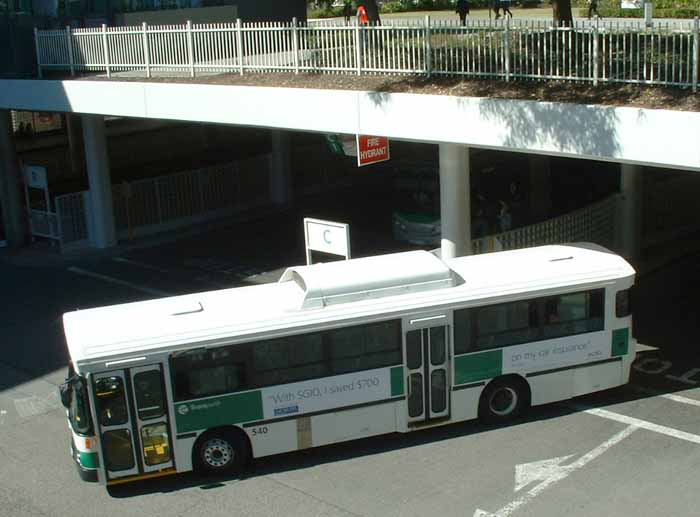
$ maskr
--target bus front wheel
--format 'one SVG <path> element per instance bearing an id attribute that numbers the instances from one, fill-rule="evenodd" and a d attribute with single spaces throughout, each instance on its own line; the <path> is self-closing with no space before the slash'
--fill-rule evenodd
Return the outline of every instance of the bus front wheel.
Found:
<path id="1" fill-rule="evenodd" d="M 519 378 L 515 377 L 505 377 L 507 378 L 497 379 L 491 382 L 482 393 L 479 406 L 479 416 L 482 421 L 493 423 L 503 422 L 511 420 L 519 416 L 522 412 L 529 404 L 529 390 L 525 382 Z"/>
<path id="2" fill-rule="evenodd" d="M 250 456 L 247 438 L 243 433 L 227 430 L 220 430 L 206 433 L 196 441 L 194 452 L 194 463 L 197 471 L 212 474 L 236 474 L 241 472 L 249 460 Z"/>

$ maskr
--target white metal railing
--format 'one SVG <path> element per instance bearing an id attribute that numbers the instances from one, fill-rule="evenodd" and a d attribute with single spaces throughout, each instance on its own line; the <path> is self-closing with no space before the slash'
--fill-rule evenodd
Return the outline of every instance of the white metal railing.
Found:
<path id="1" fill-rule="evenodd" d="M 269 202 L 269 190 L 261 187 L 257 179 L 262 176 L 267 186 L 267 175 L 259 172 L 268 170 L 268 155 L 234 163 L 112 185 L 112 194 L 115 225 L 118 237 L 124 239 L 147 235 L 228 215 L 234 212 L 253 208 Z M 32 226 L 45 233 L 32 233 L 59 240 L 62 250 L 90 245 L 90 226 L 89 191 L 80 191 L 55 197 L 56 213 L 49 212 L 42 218 L 32 212 Z M 48 224 L 52 233 L 48 234 L 44 229 Z"/>
<path id="2" fill-rule="evenodd" d="M 29 208 L 29 220 L 30 234 L 33 236 L 43 237 L 51 239 L 58 240 L 61 233 L 59 225 L 59 220 L 54 212 Z"/>
<path id="3" fill-rule="evenodd" d="M 256 187 L 252 184 L 246 187 L 245 175 L 256 176 L 267 157 L 258 157 L 244 162 L 190 171 L 112 186 L 116 229 L 119 237 L 124 239 L 147 235 L 206 220 L 229 215 L 233 212 L 252 208 L 269 202 L 269 195 L 250 196 L 250 192 Z M 616 245 L 615 220 L 621 196 L 616 194 L 594 204 L 546 221 L 509 231 L 472 240 L 472 249 L 474 254 L 548 244 L 572 242 L 593 242 L 615 249 Z M 62 249 L 86 246 L 89 242 L 89 191 L 83 191 L 55 197 L 56 213 L 47 213 L 52 222 L 37 218 L 37 230 L 50 227 L 45 236 L 58 240 Z"/>
<path id="4" fill-rule="evenodd" d="M 83 247 L 89 245 L 89 197 L 87 191 L 83 191 L 56 196 L 54 203 L 56 210 L 55 215 L 57 222 L 57 233 L 55 237 L 59 242 L 62 250 Z"/>
<path id="5" fill-rule="evenodd" d="M 271 203 L 270 186 L 268 174 L 270 155 L 262 155 L 231 163 L 112 185 L 113 212 L 118 239 L 131 239 L 227 216 L 266 205 Z M 90 245 L 91 223 L 89 190 L 57 196 L 54 200 L 55 212 L 32 213 L 33 235 L 49 237 L 59 241 L 62 249 L 72 249 Z M 326 189 L 348 184 L 343 175 L 331 174 L 325 169 L 319 168 L 319 180 Z M 302 186 L 295 193 L 299 195 L 315 193 L 316 187 Z M 318 168 L 316 164 L 309 164 L 310 169 Z"/>
<path id="6" fill-rule="evenodd" d="M 159 26 L 113 27 L 35 31 L 35 43 L 40 76 L 50 70 L 68 70 L 73 74 L 80 72 L 134 73 L 150 77 L 154 74 L 196 74 L 290 71 L 294 72 L 414 74 L 493 78 L 508 80 L 549 79 L 593 82 L 643 83 L 697 88 L 700 59 L 699 19 L 659 22 L 648 27 L 639 21 L 577 20 L 569 27 L 555 27 L 550 21 L 520 19 L 490 20 L 470 19 L 464 27 L 451 20 L 392 20 L 380 26 L 346 25 L 338 22 L 290 23 L 246 23 L 194 24 Z"/>
<path id="7" fill-rule="evenodd" d="M 117 236 L 124 239 L 152 234 L 233 214 L 234 212 L 253 208 L 269 202 L 270 198 L 266 175 L 259 172 L 269 170 L 269 156 L 265 155 L 234 163 L 226 164 L 113 185 L 113 203 Z M 264 177 L 264 185 L 249 182 L 250 178 Z"/>
<path id="8" fill-rule="evenodd" d="M 620 194 L 614 194 L 598 202 L 577 210 L 549 220 L 494 235 L 472 240 L 472 249 L 474 254 L 496 251 L 529 247 L 548 244 L 554 244 L 572 242 L 593 242 L 615 250 L 617 245 L 615 223 L 618 206 L 621 199 Z"/>

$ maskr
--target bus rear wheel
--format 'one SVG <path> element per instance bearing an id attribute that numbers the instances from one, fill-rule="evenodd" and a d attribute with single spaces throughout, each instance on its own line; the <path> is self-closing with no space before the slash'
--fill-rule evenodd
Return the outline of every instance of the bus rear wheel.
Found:
<path id="1" fill-rule="evenodd" d="M 483 421 L 491 423 L 505 422 L 513 419 L 520 415 L 529 404 L 529 390 L 523 381 L 515 377 L 493 380 L 486 388 L 482 394 L 480 399 L 479 410 L 479 418 Z"/>
<path id="2" fill-rule="evenodd" d="M 225 430 L 207 432 L 197 440 L 194 450 L 194 463 L 197 471 L 209 474 L 239 474 L 249 461 L 250 456 L 247 438 L 243 433 Z"/>

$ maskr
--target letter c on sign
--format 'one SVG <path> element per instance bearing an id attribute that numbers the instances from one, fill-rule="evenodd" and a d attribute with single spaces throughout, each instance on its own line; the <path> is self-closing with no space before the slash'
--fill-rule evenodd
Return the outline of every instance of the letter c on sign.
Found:
<path id="1" fill-rule="evenodd" d="M 330 230 L 324 230 L 323 234 L 323 238 L 326 243 L 331 244 L 330 234 Z"/>

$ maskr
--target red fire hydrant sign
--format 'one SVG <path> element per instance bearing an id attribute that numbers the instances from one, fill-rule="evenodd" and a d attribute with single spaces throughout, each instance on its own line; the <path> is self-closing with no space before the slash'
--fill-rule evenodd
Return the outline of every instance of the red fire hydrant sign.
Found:
<path id="1" fill-rule="evenodd" d="M 388 137 L 361 135 L 357 135 L 357 149 L 358 167 L 389 160 L 390 156 L 389 149 L 389 142 Z"/>

